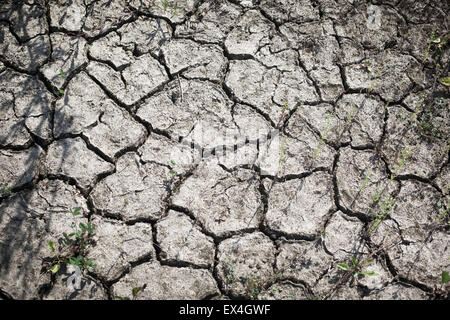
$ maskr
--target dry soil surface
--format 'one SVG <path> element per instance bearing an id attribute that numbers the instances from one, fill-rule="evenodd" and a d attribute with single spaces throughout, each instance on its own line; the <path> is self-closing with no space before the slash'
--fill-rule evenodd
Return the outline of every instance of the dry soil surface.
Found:
<path id="1" fill-rule="evenodd" d="M 448 81 L 450 60 L 448 20 L 450 6 L 447 1 L 377 0 L 21 0 L 0 2 L 0 299 L 162 299 L 439 299 L 449 297 L 441 276 L 450 270 L 449 221 L 450 196 L 449 183 L 450 114 Z M 76 243 L 70 248 L 97 266 L 85 269 L 77 279 L 77 268 L 56 261 L 63 256 L 62 236 L 81 223 L 94 225 L 95 231 L 83 253 Z"/>

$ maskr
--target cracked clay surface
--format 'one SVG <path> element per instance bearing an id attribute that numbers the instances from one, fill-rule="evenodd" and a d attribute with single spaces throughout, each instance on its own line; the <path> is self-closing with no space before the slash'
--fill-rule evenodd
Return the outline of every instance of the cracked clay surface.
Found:
<path id="1" fill-rule="evenodd" d="M 147 0 L 6 0 L 0 2 L 0 299 L 372 299 L 449 299 L 449 286 L 441 283 L 441 274 L 450 271 L 450 117 L 448 80 L 450 63 L 448 19 L 450 8 L 447 1 L 377 0 Z M 85 255 L 95 263 L 95 268 L 84 269 L 78 285 L 66 282 L 76 271 L 70 263 L 50 272 L 52 252 L 48 242 L 56 244 L 79 223 L 95 225 L 95 233 Z"/>

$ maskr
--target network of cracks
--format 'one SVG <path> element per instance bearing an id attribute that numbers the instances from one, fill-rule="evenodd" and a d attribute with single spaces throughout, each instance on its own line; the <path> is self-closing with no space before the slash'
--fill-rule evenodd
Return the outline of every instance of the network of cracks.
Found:
<path id="1" fill-rule="evenodd" d="M 30 0 L 1 2 L 0 11 L 0 299 L 343 299 L 432 299 L 449 298 L 443 275 L 450 270 L 449 226 L 450 190 L 449 146 L 450 120 L 448 77 L 448 4 L 444 1 L 387 0 L 383 1 L 311 0 L 122 0 Z M 71 273 L 65 265 L 53 273 L 45 264 L 53 254 L 50 246 L 80 223 L 95 225 L 95 234 L 85 253 L 97 265 L 84 271 L 79 288 L 66 284 Z"/>

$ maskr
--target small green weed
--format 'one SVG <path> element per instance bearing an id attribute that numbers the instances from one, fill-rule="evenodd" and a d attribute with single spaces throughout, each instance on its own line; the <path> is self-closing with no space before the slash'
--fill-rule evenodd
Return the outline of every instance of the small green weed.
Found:
<path id="1" fill-rule="evenodd" d="M 375 191 L 373 195 L 372 196 L 372 203 L 374 203 L 378 202 L 382 195 L 385 189 L 386 188 L 381 188 L 383 189 L 379 190 L 379 187 L 377 186 Z"/>
<path id="2" fill-rule="evenodd" d="M 443 84 L 445 86 L 450 86 L 450 77 L 445 77 L 440 79 L 441 84 Z"/>
<path id="3" fill-rule="evenodd" d="M 377 275 L 377 273 L 373 271 L 363 271 L 367 266 L 371 264 L 371 260 L 367 262 L 360 266 L 360 262 L 354 257 L 352 257 L 351 260 L 351 267 L 349 264 L 342 262 L 344 263 L 338 263 L 337 265 L 341 270 L 352 272 L 354 277 L 356 278 L 360 275 L 368 276 L 372 276 Z"/>
<path id="4" fill-rule="evenodd" d="M 441 282 L 439 286 L 435 286 L 432 291 L 435 299 L 440 300 L 448 300 L 450 291 L 449 289 L 450 275 L 448 271 L 444 270 L 442 270 L 441 277 Z"/>
<path id="5" fill-rule="evenodd" d="M 405 164 L 407 159 L 413 154 L 413 150 L 407 147 L 401 150 L 397 161 L 397 165 L 391 174 L 390 178 L 385 186 L 381 188 L 377 186 L 375 191 L 372 196 L 372 205 L 369 210 L 369 213 L 372 215 L 376 207 L 376 204 L 379 204 L 379 212 L 376 214 L 368 231 L 371 232 L 375 231 L 378 227 L 385 219 L 388 215 L 392 209 L 395 203 L 395 199 L 389 196 L 382 198 L 384 193 L 388 187 L 398 175 L 401 169 Z M 367 174 L 361 188 L 366 185 L 365 179 L 367 178 Z"/>
<path id="6" fill-rule="evenodd" d="M 391 175 L 390 179 L 393 180 L 398 176 L 398 174 L 408 158 L 412 155 L 412 151 L 410 149 L 406 147 L 400 152 L 400 156 L 397 162 L 397 166 L 393 171 L 391 174 Z"/>
<path id="7" fill-rule="evenodd" d="M 290 110 L 288 102 L 285 102 L 285 104 L 282 108 L 282 116 L 284 116 L 286 112 Z"/>
<path id="8" fill-rule="evenodd" d="M 383 221 L 384 221 L 387 216 L 392 209 L 394 204 L 395 203 L 393 198 L 389 197 L 386 198 L 380 201 L 380 211 L 375 217 L 369 229 L 370 233 L 376 230 L 381 223 Z"/>
<path id="9" fill-rule="evenodd" d="M 448 214 L 450 210 L 450 200 L 448 200 L 447 205 L 447 207 L 439 217 L 438 220 L 439 223 L 445 222 L 445 221 L 448 216 Z M 447 223 L 450 225 L 450 222 Z"/>
<path id="10" fill-rule="evenodd" d="M 278 166 L 278 170 L 281 170 L 283 158 L 284 158 L 285 152 L 287 147 L 286 146 L 286 141 L 283 137 L 281 144 L 279 160 Z"/>
<path id="11" fill-rule="evenodd" d="M 132 289 L 132 293 L 133 299 L 137 299 L 136 298 L 138 295 L 143 289 L 143 287 L 139 286 L 137 287 L 136 287 Z"/>
<path id="12" fill-rule="evenodd" d="M 442 272 L 441 279 L 441 283 L 442 285 L 446 285 L 450 280 L 450 276 L 448 272 L 444 270 Z"/>
<path id="13" fill-rule="evenodd" d="M 440 111 L 445 110 L 448 106 L 448 99 L 441 97 L 433 99 L 433 100 L 418 111 L 416 115 L 417 127 L 418 132 L 423 136 L 427 136 L 431 137 L 440 138 L 443 134 L 444 128 L 436 121 L 436 117 L 439 116 Z"/>
<path id="14" fill-rule="evenodd" d="M 234 273 L 235 271 L 235 267 L 229 258 L 224 264 L 223 270 L 225 278 L 226 285 L 232 285 L 237 279 Z"/>
<path id="15" fill-rule="evenodd" d="M 316 159 L 319 155 L 320 154 L 324 144 L 325 144 L 325 139 L 327 139 L 329 129 L 330 129 L 332 119 L 334 118 L 334 115 L 330 113 L 331 114 L 328 114 L 326 127 L 320 132 L 321 137 L 320 137 L 318 146 L 315 149 L 313 153 L 313 158 Z"/>
<path id="16" fill-rule="evenodd" d="M 282 106 L 281 110 L 281 114 L 278 121 L 277 126 L 277 128 L 280 128 L 283 124 L 283 122 L 287 116 L 288 115 L 288 111 L 290 111 L 290 108 L 287 101 L 286 101 L 284 105 Z M 302 103 L 299 103 L 299 104 L 301 108 Z"/>
<path id="17" fill-rule="evenodd" d="M 171 168 L 169 171 L 169 173 L 173 176 L 179 176 L 179 172 L 178 174 L 174 169 Z M 174 160 L 171 160 L 170 163 L 172 167 L 176 166 L 176 164 Z"/>
<path id="18" fill-rule="evenodd" d="M 144 285 L 136 287 L 134 287 L 131 291 L 132 300 L 136 300 L 139 294 L 145 289 L 147 285 L 145 283 Z M 115 296 L 114 295 L 113 300 L 130 300 L 130 298 L 121 296 Z"/>
<path id="19" fill-rule="evenodd" d="M 171 8 L 168 1 L 169 0 L 161 0 L 161 4 L 164 11 L 165 13 L 168 10 L 172 11 L 171 12 L 171 17 L 173 17 L 177 15 L 178 3 L 179 2 L 175 2 L 173 6 Z"/>
<path id="20" fill-rule="evenodd" d="M 368 93 L 371 93 L 372 92 L 374 88 L 375 82 L 380 76 L 382 71 L 382 69 L 378 69 L 376 73 L 374 74 L 371 82 L 368 89 Z"/>
<path id="21" fill-rule="evenodd" d="M 450 35 L 446 34 L 442 36 L 437 36 L 435 31 L 433 28 L 428 45 L 426 49 L 422 63 L 425 63 L 428 59 L 430 56 L 433 61 L 437 67 L 439 66 L 437 60 L 438 62 L 438 57 L 443 53 L 449 36 Z"/>
<path id="22" fill-rule="evenodd" d="M 8 197 L 11 195 L 11 186 L 10 188 L 8 184 L 4 184 L 0 186 L 0 196 L 3 197 L 7 198 Z"/>
<path id="23" fill-rule="evenodd" d="M 64 72 L 61 68 L 58 73 L 58 77 L 61 77 L 62 78 L 67 76 L 67 74 L 68 73 Z"/>
<path id="24" fill-rule="evenodd" d="M 428 57 L 430 52 L 431 46 L 435 38 L 435 30 L 433 29 L 430 37 L 430 41 L 429 42 L 426 51 L 425 49 L 425 53 L 422 63 L 426 63 L 424 62 L 426 61 Z"/>
<path id="25" fill-rule="evenodd" d="M 64 91 L 63 89 L 59 89 L 52 92 L 58 97 L 60 97 L 60 96 L 64 95 Z"/>
<path id="26" fill-rule="evenodd" d="M 68 234 L 65 232 L 62 233 L 62 238 L 58 239 L 58 246 L 56 249 L 54 241 L 49 241 L 48 245 L 51 251 L 55 255 L 52 259 L 47 269 L 53 273 L 57 273 L 62 264 L 78 266 L 82 270 L 90 268 L 96 268 L 96 266 L 91 259 L 86 258 L 88 246 L 94 241 L 92 239 L 95 234 L 95 227 L 89 221 L 87 224 L 81 223 L 77 225 L 73 222 L 71 226 L 74 231 Z M 76 208 L 71 212 L 74 217 L 80 214 L 80 208 Z"/>
<path id="27" fill-rule="evenodd" d="M 369 180 L 371 173 L 372 172 L 368 171 L 365 176 L 365 178 L 364 178 L 361 186 L 360 187 L 360 191 L 362 191 L 366 188 L 367 184 L 369 181 Z"/>

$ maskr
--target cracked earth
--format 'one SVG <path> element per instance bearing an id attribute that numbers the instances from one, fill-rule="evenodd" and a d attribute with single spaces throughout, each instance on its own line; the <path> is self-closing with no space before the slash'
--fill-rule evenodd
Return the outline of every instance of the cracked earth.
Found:
<path id="1" fill-rule="evenodd" d="M 441 273 L 450 271 L 449 221 L 450 193 L 449 137 L 450 129 L 449 88 L 439 80 L 449 76 L 448 16 L 450 7 L 446 1 L 381 0 L 377 1 L 339 0 L 44 0 L 4 1 L 0 3 L 0 246 L 0 299 L 238 299 L 448 299 L 448 287 L 441 283 Z M 42 263 L 53 254 L 47 244 L 72 231 L 70 223 L 91 222 L 97 230 L 86 255 L 98 265 L 83 272 L 80 287 L 67 286 L 70 267 L 51 273 Z M 143 288 L 133 297 L 133 288 Z M 77 207 L 81 215 L 70 214 Z"/>

